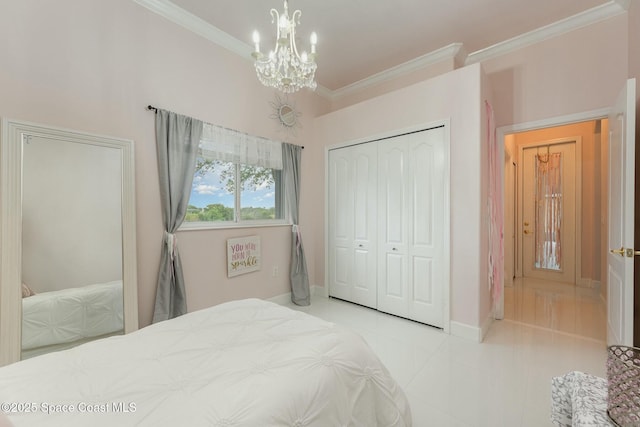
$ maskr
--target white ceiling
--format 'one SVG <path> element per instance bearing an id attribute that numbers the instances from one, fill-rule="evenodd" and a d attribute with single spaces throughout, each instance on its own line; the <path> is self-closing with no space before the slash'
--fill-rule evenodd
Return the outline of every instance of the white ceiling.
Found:
<path id="1" fill-rule="evenodd" d="M 290 13 L 296 9 L 302 10 L 301 23 L 298 27 L 299 49 L 309 50 L 308 37 L 313 30 L 318 33 L 318 70 L 316 76 L 319 84 L 331 90 L 339 89 L 383 71 L 454 43 L 461 43 L 467 53 L 473 53 L 528 32 L 559 22 L 591 10 L 613 4 L 622 8 L 625 0 L 377 0 L 289 0 Z M 283 0 L 171 0 L 174 4 L 209 23 L 241 42 L 251 45 L 252 31 L 257 28 L 261 35 L 261 45 L 263 52 L 271 49 L 276 30 L 271 23 L 270 9 L 275 8 L 280 12 L 283 8 Z"/>

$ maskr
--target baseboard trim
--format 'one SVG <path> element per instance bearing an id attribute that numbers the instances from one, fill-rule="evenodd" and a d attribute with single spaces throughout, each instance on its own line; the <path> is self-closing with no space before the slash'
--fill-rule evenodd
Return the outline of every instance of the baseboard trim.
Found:
<path id="1" fill-rule="evenodd" d="M 287 293 L 268 298 L 265 300 L 276 303 L 280 305 L 285 305 L 291 302 L 291 292 L 287 292 Z M 310 293 L 312 302 L 315 297 L 325 297 L 325 292 L 324 287 L 314 285 L 310 287 Z"/>
<path id="2" fill-rule="evenodd" d="M 477 327 L 454 321 L 450 321 L 450 334 L 452 335 L 479 343 L 483 341 L 491 326 L 494 320 L 493 316 L 489 315 L 484 321 L 480 327 Z"/>
<path id="3" fill-rule="evenodd" d="M 582 278 L 577 281 L 577 285 L 580 287 L 588 288 L 593 289 L 600 289 L 601 286 L 601 282 L 599 281 L 588 278 Z"/>

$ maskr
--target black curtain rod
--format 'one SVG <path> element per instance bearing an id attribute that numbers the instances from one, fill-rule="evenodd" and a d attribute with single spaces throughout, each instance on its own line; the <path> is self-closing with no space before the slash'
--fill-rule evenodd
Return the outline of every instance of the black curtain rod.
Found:
<path id="1" fill-rule="evenodd" d="M 152 110 L 157 113 L 158 109 L 158 108 L 151 106 L 153 105 L 148 105 L 147 108 L 147 110 L 151 111 Z M 303 149 L 306 147 L 302 146 L 300 147 Z"/>

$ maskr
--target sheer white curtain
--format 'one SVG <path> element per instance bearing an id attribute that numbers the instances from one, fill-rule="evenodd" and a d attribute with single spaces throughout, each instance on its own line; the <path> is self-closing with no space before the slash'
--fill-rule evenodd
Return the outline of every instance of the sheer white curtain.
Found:
<path id="1" fill-rule="evenodd" d="M 245 164 L 280 170 L 283 168 L 282 153 L 282 143 L 264 138 L 247 134 L 234 130 L 210 124 L 204 123 L 203 128 L 203 132 L 200 143 L 200 155 L 206 159 Z"/>
<path id="2" fill-rule="evenodd" d="M 562 257 L 561 231 L 563 215 L 562 208 L 563 192 L 561 176 L 562 172 L 562 160 L 561 153 L 539 154 L 536 159 L 536 268 L 560 270 Z"/>

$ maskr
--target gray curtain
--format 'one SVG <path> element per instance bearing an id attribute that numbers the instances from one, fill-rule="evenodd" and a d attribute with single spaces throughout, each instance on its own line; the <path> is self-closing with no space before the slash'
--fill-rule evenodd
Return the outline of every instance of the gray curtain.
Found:
<path id="1" fill-rule="evenodd" d="M 292 229 L 292 239 L 290 269 L 291 296 L 292 302 L 298 305 L 305 306 L 310 305 L 310 293 L 307 268 L 300 229 L 298 225 L 299 211 L 300 183 L 300 179 L 301 147 L 286 143 L 282 143 L 283 157 L 283 165 L 282 178 L 284 186 L 285 198 L 290 218 L 293 224 Z"/>
<path id="2" fill-rule="evenodd" d="M 165 228 L 157 286 L 153 323 L 177 317 L 187 312 L 184 279 L 175 232 L 182 223 L 186 214 L 195 168 L 196 158 L 204 124 L 199 120 L 158 109 L 155 122 L 158 168 L 163 219 Z"/>

